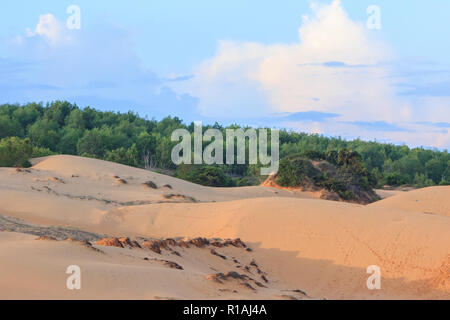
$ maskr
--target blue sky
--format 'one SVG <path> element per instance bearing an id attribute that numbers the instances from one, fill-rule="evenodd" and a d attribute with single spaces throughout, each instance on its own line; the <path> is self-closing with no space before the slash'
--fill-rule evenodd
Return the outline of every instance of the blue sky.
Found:
<path id="1" fill-rule="evenodd" d="M 450 59 L 449 23 L 450 1 L 444 0 L 418 1 L 414 0 L 378 1 L 355 0 L 329 1 L 176 1 L 79 1 L 18 1 L 2 3 L 0 13 L 0 103 L 67 99 L 81 106 L 89 105 L 100 109 L 125 111 L 132 109 L 143 115 L 159 118 L 171 114 L 187 120 L 272 126 L 338 136 L 450 149 Z M 66 29 L 67 7 L 73 4 L 79 6 L 81 13 L 81 30 Z M 367 8 L 376 4 L 381 10 L 381 29 L 375 30 L 366 28 Z"/>

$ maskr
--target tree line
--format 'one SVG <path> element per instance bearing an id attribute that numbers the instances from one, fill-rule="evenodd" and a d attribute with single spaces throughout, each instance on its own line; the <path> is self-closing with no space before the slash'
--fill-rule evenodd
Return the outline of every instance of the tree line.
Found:
<path id="1" fill-rule="evenodd" d="M 57 154 L 68 154 L 101 159 L 137 167 L 163 171 L 181 178 L 209 185 L 237 186 L 259 184 L 263 178 L 259 176 L 259 165 L 185 165 L 175 166 L 171 159 L 171 150 L 178 142 L 171 142 L 171 134 L 176 129 L 183 128 L 193 133 L 194 123 L 186 124 L 176 117 L 167 117 L 159 121 L 142 117 L 131 111 L 126 113 L 101 111 L 89 107 L 81 108 L 66 101 L 55 101 L 50 103 L 6 104 L 0 105 L 0 166 L 27 166 L 29 158 Z M 368 173 L 376 186 L 389 185 L 395 186 L 410 185 L 419 187 L 450 184 L 450 156 L 448 152 L 423 148 L 410 148 L 405 145 L 396 145 L 356 139 L 350 141 L 337 137 L 333 138 L 319 135 L 280 130 L 280 159 L 295 155 L 310 157 L 320 157 L 333 151 L 350 150 L 359 154 Z M 203 125 L 203 131 L 212 128 L 221 130 L 224 134 L 227 128 L 238 128 L 237 124 L 226 128 L 217 123 L 213 125 Z"/>

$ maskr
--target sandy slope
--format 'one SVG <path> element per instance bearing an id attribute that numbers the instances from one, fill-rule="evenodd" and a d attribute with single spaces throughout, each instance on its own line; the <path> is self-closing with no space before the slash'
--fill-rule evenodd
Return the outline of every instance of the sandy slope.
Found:
<path id="1" fill-rule="evenodd" d="M 220 249 L 221 253 L 227 255 L 229 259 L 225 260 L 210 254 L 208 250 L 199 248 L 177 249 L 181 257 L 174 256 L 166 252 L 160 255 L 147 250 L 136 249 L 95 246 L 100 252 L 66 241 L 35 241 L 36 237 L 24 234 L 0 232 L 0 255 L 2 259 L 0 266 L 0 299 L 174 299 L 303 299 L 308 298 L 274 283 L 267 284 L 267 288 L 250 289 L 242 285 L 242 282 L 231 280 L 221 285 L 207 279 L 209 275 L 214 274 L 219 270 L 233 270 L 235 263 L 229 257 L 234 256 L 241 263 L 250 263 L 249 257 L 243 249 L 232 248 Z M 78 265 L 81 269 L 81 290 L 67 290 L 66 285 L 67 275 L 65 271 L 69 265 Z M 168 268 L 162 261 L 166 259 L 183 266 L 183 270 Z"/>
<path id="2" fill-rule="evenodd" d="M 402 192 L 397 195 L 372 204 L 371 206 L 379 207 L 394 208 L 403 210 L 414 211 L 429 214 L 434 214 L 450 216 L 450 186 L 441 186 L 439 187 L 432 187 L 405 192 Z"/>
<path id="3" fill-rule="evenodd" d="M 6 168 L 0 169 L 0 215 L 13 218 L 0 221 L 0 229 L 16 232 L 0 232 L 0 289 L 0 298 L 208 298 L 267 298 L 274 299 L 293 298 L 364 299 L 431 298 L 450 299 L 450 248 L 449 187 L 442 187 L 403 192 L 368 206 L 313 199 L 310 195 L 262 187 L 232 188 L 207 188 L 155 173 L 103 161 L 69 156 L 55 156 L 37 160 L 29 172 Z M 176 248 L 182 255 L 176 256 L 167 251 L 158 254 L 146 249 L 93 246 L 101 252 L 66 241 L 35 241 L 36 235 L 51 232 L 55 234 L 77 234 L 73 228 L 99 235 L 158 238 L 193 237 L 220 238 L 241 238 L 253 251 L 230 247 L 216 249 L 226 260 L 210 253 L 211 248 Z M 219 272 L 237 271 L 261 282 L 261 269 L 269 280 L 264 287 L 247 288 L 235 280 L 219 284 L 210 280 L 210 275 Z M 65 268 L 71 264 L 79 264 L 84 271 L 83 290 L 75 292 L 65 289 Z M 366 286 L 368 265 L 381 266 L 382 289 L 370 291 Z M 182 271 L 161 266 L 161 259 L 173 261 L 184 267 Z M 157 190 L 141 185 L 148 179 L 157 184 Z M 43 225 L 65 227 L 70 229 L 45 229 Z M 260 272 L 249 264 L 252 260 L 256 261 Z M 291 291 L 297 289 L 307 292 L 307 296 Z"/>
<path id="4" fill-rule="evenodd" d="M 124 208 L 107 214 L 95 229 L 113 234 L 141 234 L 165 237 L 170 236 L 199 236 L 229 238 L 240 237 L 255 245 L 258 259 L 273 277 L 294 287 L 298 287 L 315 297 L 338 298 L 399 298 L 450 297 L 449 259 L 450 249 L 450 218 L 401 211 L 318 200 L 272 198 L 243 200 L 213 204 L 163 204 Z M 366 268 L 370 265 L 377 265 L 381 267 L 383 279 L 383 291 L 371 292 L 365 288 Z"/>
<path id="5" fill-rule="evenodd" d="M 406 191 L 396 190 L 389 190 L 379 189 L 375 189 L 375 191 L 377 194 L 381 199 L 385 199 L 405 192 Z"/>
<path id="6" fill-rule="evenodd" d="M 22 218 L 33 222 L 46 224 L 51 223 L 56 223 L 60 225 L 71 225 L 77 221 L 82 220 L 89 224 L 101 213 L 116 208 L 124 206 L 165 202 L 188 202 L 199 201 L 206 202 L 225 201 L 248 198 L 281 196 L 292 197 L 311 197 L 288 191 L 261 187 L 227 188 L 212 188 L 200 186 L 192 183 L 156 173 L 109 162 L 72 156 L 55 156 L 35 159 L 33 168 L 20 171 L 10 168 L 0 168 L 0 207 L 4 215 Z M 147 181 L 151 181 L 158 185 L 158 189 L 152 189 L 142 184 Z"/>
<path id="7" fill-rule="evenodd" d="M 212 188 L 202 186 L 161 174 L 110 162 L 72 156 L 55 156 L 35 159 L 33 168 L 37 170 L 43 171 L 63 177 L 69 178 L 73 175 L 78 176 L 83 181 L 82 186 L 82 190 L 89 191 L 86 187 L 86 182 L 82 178 L 89 180 L 95 188 L 96 183 L 102 184 L 102 187 L 107 187 L 107 190 L 100 190 L 106 195 L 111 195 L 115 199 L 119 198 L 125 201 L 129 201 L 131 194 L 136 195 L 130 199 L 146 200 L 147 199 L 153 200 L 165 193 L 182 194 L 193 198 L 199 201 L 222 201 L 260 197 L 283 196 L 293 196 L 293 192 L 271 188 L 255 187 L 231 188 Z M 148 188 L 143 188 L 140 184 L 149 180 L 153 181 L 160 189 L 149 192 Z M 118 176 L 124 179 L 128 182 L 125 188 L 118 189 L 110 187 L 120 184 L 113 176 Z M 168 184 L 172 188 L 163 187 Z"/>

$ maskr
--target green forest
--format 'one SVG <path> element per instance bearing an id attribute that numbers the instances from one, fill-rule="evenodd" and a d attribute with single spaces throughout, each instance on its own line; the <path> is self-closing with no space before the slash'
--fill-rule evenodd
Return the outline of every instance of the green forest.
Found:
<path id="1" fill-rule="evenodd" d="M 242 186 L 259 184 L 264 178 L 259 175 L 259 165 L 174 165 L 171 160 L 171 150 L 179 142 L 171 142 L 172 131 L 182 127 L 193 133 L 193 123 L 186 124 L 176 117 L 167 117 L 160 121 L 144 118 L 133 112 L 124 113 L 101 111 L 89 107 L 81 108 L 66 101 L 56 101 L 51 103 L 6 104 L 0 105 L 0 167 L 29 166 L 29 158 L 58 154 L 76 155 L 95 158 L 153 170 L 205 185 L 218 186 Z M 312 159 L 317 158 L 325 158 L 342 151 L 356 153 L 361 160 L 369 183 L 377 188 L 386 185 L 395 186 L 406 185 L 420 187 L 450 184 L 450 156 L 448 152 L 423 148 L 411 148 L 407 146 L 357 140 L 348 141 L 338 137 L 334 138 L 311 134 L 280 130 L 280 161 L 297 157 Z M 203 130 L 214 128 L 224 131 L 228 128 L 239 128 L 237 125 L 225 127 L 217 123 L 212 126 L 204 125 Z"/>

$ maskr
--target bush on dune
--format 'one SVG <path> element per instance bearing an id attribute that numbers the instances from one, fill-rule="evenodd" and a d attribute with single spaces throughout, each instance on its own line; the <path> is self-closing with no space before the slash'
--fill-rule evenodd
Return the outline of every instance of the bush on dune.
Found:
<path id="1" fill-rule="evenodd" d="M 46 156 L 56 154 L 47 148 L 33 147 L 29 138 L 21 139 L 17 137 L 10 137 L 0 140 L 0 167 L 27 167 L 31 166 L 29 159 L 33 158 Z"/>
<path id="2" fill-rule="evenodd" d="M 33 147 L 31 144 L 30 139 L 21 139 L 17 137 L 12 137 L 8 138 L 5 138 L 0 141 L 0 166 L 7 167 L 30 167 L 29 159 L 31 158 L 33 151 Z"/>
<path id="3" fill-rule="evenodd" d="M 216 166 L 196 165 L 187 165 L 181 164 L 175 172 L 175 177 L 195 183 L 205 186 L 218 187 L 227 187 L 234 186 L 235 184 L 232 178 L 228 175 L 224 173 L 222 169 Z"/>
<path id="4" fill-rule="evenodd" d="M 367 171 L 359 154 L 351 150 L 344 149 L 337 151 L 331 151 L 326 154 L 304 152 L 304 153 L 283 158 L 280 162 L 279 170 L 276 179 L 277 184 L 286 187 L 300 187 L 304 189 L 311 190 L 325 189 L 336 194 L 343 200 L 354 200 L 358 202 L 367 203 L 378 199 L 372 188 L 377 183 L 368 171 Z M 313 157 L 311 160 L 307 156 Z"/>

